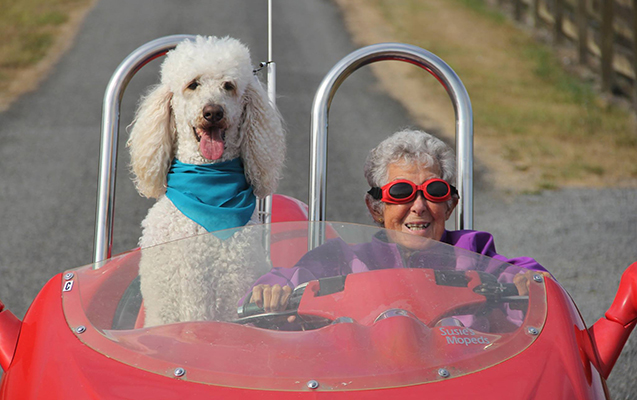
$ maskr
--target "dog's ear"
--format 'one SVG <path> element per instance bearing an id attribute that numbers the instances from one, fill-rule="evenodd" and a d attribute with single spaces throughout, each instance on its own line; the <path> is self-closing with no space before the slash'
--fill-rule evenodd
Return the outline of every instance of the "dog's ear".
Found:
<path id="1" fill-rule="evenodd" d="M 131 169 L 134 175 L 134 182 L 139 193 L 145 197 L 157 198 L 166 192 L 166 176 L 173 156 L 174 130 L 171 108 L 171 102 L 172 94 L 166 85 L 159 84 L 152 89 L 141 101 L 137 111 L 129 139 L 127 143 L 131 153 Z"/>
<path id="2" fill-rule="evenodd" d="M 270 102 L 266 92 L 259 80 L 255 76 L 244 93 L 244 105 L 245 109 L 241 129 L 241 152 L 248 180 L 253 186 L 254 193 L 259 197 L 264 197 L 272 193 L 276 190 L 282 171 L 285 155 L 285 134 L 282 119 L 277 109 Z"/>

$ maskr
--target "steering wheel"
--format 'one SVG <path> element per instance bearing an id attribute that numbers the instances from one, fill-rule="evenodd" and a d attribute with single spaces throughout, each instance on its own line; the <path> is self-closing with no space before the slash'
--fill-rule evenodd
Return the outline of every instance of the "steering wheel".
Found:
<path id="1" fill-rule="evenodd" d="M 251 302 L 249 296 L 245 301 L 243 305 L 239 306 L 237 311 L 239 318 L 232 322 L 245 325 L 249 324 L 261 328 L 277 330 L 308 330 L 317 329 L 330 324 L 333 320 L 309 315 L 303 315 L 298 313 L 298 309 L 304 292 L 310 282 L 306 282 L 297 286 L 290 295 L 286 309 L 282 311 L 272 312 L 267 312 L 255 303 Z M 335 278 L 324 278 L 318 280 L 319 284 L 328 285 L 327 283 Z M 344 283 L 346 276 L 336 277 Z"/>
<path id="2" fill-rule="evenodd" d="M 462 309 L 477 310 L 500 303 L 523 302 L 528 300 L 528 296 L 518 296 L 518 291 L 514 284 L 498 282 L 496 277 L 488 273 L 475 271 L 395 269 L 374 271 L 324 278 L 298 285 L 292 293 L 285 311 L 267 312 L 248 299 L 238 310 L 239 319 L 233 321 L 240 324 L 250 324 L 261 328 L 283 330 L 310 330 L 346 320 L 350 322 L 356 321 L 368 325 L 374 323 L 378 316 L 378 306 L 385 305 L 390 309 L 407 300 L 414 308 L 410 313 L 423 322 L 432 325 L 438 320 Z M 410 289 L 400 286 L 406 283 L 415 287 Z M 345 290 L 345 280 L 348 279 L 348 291 Z M 343 292 L 336 297 L 330 295 Z M 379 298 L 381 292 L 383 297 Z"/>

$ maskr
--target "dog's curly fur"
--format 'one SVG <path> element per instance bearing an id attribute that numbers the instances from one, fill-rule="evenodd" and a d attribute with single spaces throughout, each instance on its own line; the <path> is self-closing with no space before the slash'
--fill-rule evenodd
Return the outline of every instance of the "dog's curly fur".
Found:
<path id="1" fill-rule="evenodd" d="M 195 41 L 184 41 L 168 53 L 161 67 L 161 81 L 140 102 L 128 142 L 135 185 L 142 196 L 158 199 L 142 223 L 142 236 L 139 243 L 142 248 L 207 232 L 204 228 L 181 213 L 166 196 L 166 177 L 173 157 L 186 164 L 202 164 L 226 161 L 239 157 L 243 160 L 246 178 L 259 198 L 274 193 L 281 173 L 285 154 L 284 132 L 280 115 L 268 99 L 266 91 L 255 76 L 248 48 L 235 39 L 198 36 Z M 210 249 L 213 239 L 206 239 L 207 246 L 194 246 L 191 250 L 175 245 L 168 251 L 150 251 L 143 255 L 140 265 L 141 287 L 146 313 L 146 326 L 189 320 L 219 319 L 219 302 L 226 292 L 241 292 L 243 286 L 252 284 L 252 277 L 240 275 L 240 269 L 246 267 L 242 246 L 237 242 L 238 238 L 232 238 L 226 243 L 216 240 L 218 248 Z M 225 266 L 236 271 L 215 271 L 221 250 L 238 261 L 233 266 Z M 223 282 L 224 288 L 220 288 L 219 276 L 227 273 L 234 278 Z M 235 252 L 231 249 L 233 242 L 237 245 Z"/>

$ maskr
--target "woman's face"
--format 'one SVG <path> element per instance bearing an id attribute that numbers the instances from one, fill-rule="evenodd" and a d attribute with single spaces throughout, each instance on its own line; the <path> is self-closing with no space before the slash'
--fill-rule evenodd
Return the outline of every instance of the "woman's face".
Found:
<path id="1" fill-rule="evenodd" d="M 443 234 L 445 227 L 445 222 L 451 215 L 457 203 L 457 198 L 453 201 L 452 206 L 448 207 L 447 202 L 437 203 L 426 200 L 420 191 L 414 200 L 404 204 L 390 204 L 386 203 L 382 215 L 376 213 L 370 208 L 371 213 L 377 221 L 381 221 L 386 229 L 402 232 L 411 235 L 433 239 L 439 241 Z M 436 166 L 429 168 L 419 165 L 412 165 L 405 163 L 391 163 L 388 168 L 388 183 L 400 179 L 407 179 L 419 185 L 432 178 L 440 178 L 440 169 Z M 411 248 L 407 242 L 402 244 Z M 397 239 L 402 242 L 406 239 Z"/>

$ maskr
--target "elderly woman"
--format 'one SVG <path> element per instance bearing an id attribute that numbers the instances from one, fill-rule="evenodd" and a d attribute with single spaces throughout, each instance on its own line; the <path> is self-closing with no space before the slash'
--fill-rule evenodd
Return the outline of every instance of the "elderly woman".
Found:
<path id="1" fill-rule="evenodd" d="M 453 185 L 455 178 L 455 155 L 452 149 L 439 139 L 423 131 L 405 130 L 394 134 L 382 142 L 370 152 L 364 168 L 365 175 L 371 188 L 366 195 L 365 201 L 372 217 L 377 224 L 386 229 L 387 238 L 376 238 L 372 243 L 350 246 L 339 240 L 330 241 L 305 255 L 294 268 L 282 270 L 262 277 L 253 288 L 251 301 L 263 306 L 266 311 L 275 311 L 284 308 L 293 287 L 308 280 L 360 271 L 346 271 L 356 264 L 362 270 L 403 267 L 422 267 L 428 255 L 420 250 L 428 244 L 424 238 L 436 240 L 530 270 L 545 271 L 533 258 L 522 257 L 509 259 L 496 253 L 493 237 L 488 232 L 470 231 L 447 231 L 444 226 L 458 203 L 458 194 Z M 514 282 L 521 296 L 527 293 L 528 277 L 522 274 L 515 277 Z M 324 253 L 342 255 L 343 263 L 336 262 L 332 265 L 320 265 Z M 370 253 L 369 246 L 385 250 L 383 257 L 365 258 Z M 392 235 L 394 231 L 404 233 Z"/>
<path id="2" fill-rule="evenodd" d="M 458 194 L 453 184 L 455 180 L 455 155 L 452 149 L 439 139 L 423 131 L 405 130 L 394 134 L 382 142 L 369 153 L 364 170 L 366 179 L 372 188 L 365 197 L 366 204 L 375 222 L 384 228 L 440 241 L 528 269 L 545 271 L 533 258 L 523 257 L 510 259 L 497 254 L 492 235 L 486 232 L 464 230 L 460 231 L 445 231 L 445 223 L 450 217 L 458 202 Z"/>

